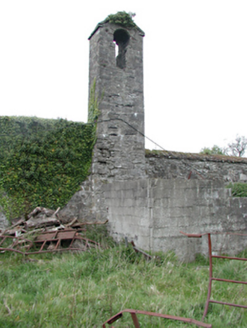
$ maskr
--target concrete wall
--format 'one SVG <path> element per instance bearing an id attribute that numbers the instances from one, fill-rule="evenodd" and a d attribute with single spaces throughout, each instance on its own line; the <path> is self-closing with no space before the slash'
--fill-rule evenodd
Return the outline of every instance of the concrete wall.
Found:
<path id="1" fill-rule="evenodd" d="M 117 181 L 104 185 L 104 191 L 105 203 L 108 209 L 109 226 L 110 232 L 117 241 L 127 237 L 135 242 L 137 246 L 145 250 L 166 252 L 173 249 L 182 260 L 193 260 L 196 253 L 207 254 L 208 250 L 206 236 L 200 239 L 189 239 L 183 236 L 180 231 L 188 233 L 223 232 L 238 232 L 247 233 L 247 198 L 231 198 L 229 189 L 226 189 L 221 181 L 176 179 L 172 180 L 158 179 L 144 179 L 136 181 Z M 240 236 L 227 236 L 223 234 L 212 236 L 214 251 L 235 254 L 247 247 L 247 239 Z"/>

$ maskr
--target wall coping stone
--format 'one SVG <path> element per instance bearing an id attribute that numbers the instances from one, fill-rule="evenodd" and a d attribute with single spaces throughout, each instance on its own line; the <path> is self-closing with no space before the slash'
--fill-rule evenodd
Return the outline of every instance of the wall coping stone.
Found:
<path id="1" fill-rule="evenodd" d="M 152 150 L 146 149 L 145 152 L 145 157 L 148 158 L 160 158 L 164 157 L 168 159 L 184 159 L 194 161 L 200 161 L 207 162 L 205 161 L 215 162 L 219 162 L 238 163 L 246 163 L 247 165 L 247 158 L 230 156 L 226 155 L 213 155 L 194 153 L 188 153 L 171 151 L 163 150 Z"/>

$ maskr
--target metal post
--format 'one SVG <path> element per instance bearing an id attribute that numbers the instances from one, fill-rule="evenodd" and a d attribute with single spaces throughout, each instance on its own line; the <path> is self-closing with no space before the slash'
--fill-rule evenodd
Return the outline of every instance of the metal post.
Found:
<path id="1" fill-rule="evenodd" d="M 209 280 L 208 291 L 207 298 L 203 315 L 202 320 L 203 322 L 205 318 L 205 317 L 207 313 L 210 299 L 211 295 L 212 281 L 213 268 L 212 267 L 212 251 L 211 240 L 211 236 L 209 232 L 208 235 L 208 241 L 209 259 Z"/>
<path id="2" fill-rule="evenodd" d="M 132 319 L 135 326 L 135 328 L 140 328 L 140 326 L 137 318 L 136 313 L 131 313 Z"/>

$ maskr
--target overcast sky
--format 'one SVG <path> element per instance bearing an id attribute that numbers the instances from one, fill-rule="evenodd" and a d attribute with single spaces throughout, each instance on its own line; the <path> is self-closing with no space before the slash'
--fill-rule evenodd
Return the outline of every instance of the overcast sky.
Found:
<path id="1" fill-rule="evenodd" d="M 247 0 L 170 0 L 154 1 L 127 0 L 123 1 L 99 0 L 90 1 L 76 0 L 0 0 L 0 115 L 33 116 L 48 118 L 65 118 L 76 121 L 87 122 L 89 36 L 99 21 L 103 20 L 110 14 L 123 11 L 136 13 L 135 22 L 145 32 L 144 43 L 144 80 L 145 114 L 145 134 L 167 150 L 190 152 L 199 152 L 204 146 L 211 147 L 215 144 L 224 146 L 238 135 L 246 135 L 247 98 Z M 159 149 L 148 142 L 145 147 Z"/>

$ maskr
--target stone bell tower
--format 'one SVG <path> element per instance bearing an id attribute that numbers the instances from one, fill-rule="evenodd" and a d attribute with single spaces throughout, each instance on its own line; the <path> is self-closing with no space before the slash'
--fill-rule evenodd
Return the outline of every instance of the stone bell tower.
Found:
<path id="1" fill-rule="evenodd" d="M 99 106 L 100 114 L 98 118 L 97 131 L 97 140 L 94 151 L 92 166 L 92 178 L 97 179 L 110 181 L 115 180 L 120 180 L 137 179 L 145 176 L 144 109 L 143 82 L 143 39 L 144 33 L 137 26 L 133 27 L 127 27 L 118 24 L 110 23 L 106 21 L 99 23 L 90 36 L 89 91 L 95 80 L 96 86 L 96 93 L 100 99 L 101 94 L 103 96 Z"/>

